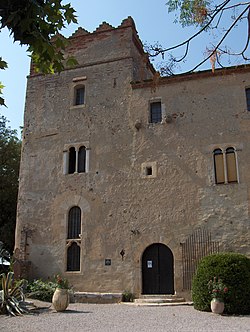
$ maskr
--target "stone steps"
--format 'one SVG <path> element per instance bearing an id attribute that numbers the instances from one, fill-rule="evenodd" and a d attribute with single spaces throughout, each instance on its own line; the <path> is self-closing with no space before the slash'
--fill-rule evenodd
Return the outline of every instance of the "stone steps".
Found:
<path id="1" fill-rule="evenodd" d="M 186 302 L 185 298 L 177 296 L 178 295 L 164 295 L 158 294 L 160 295 L 155 294 L 157 295 L 142 295 L 137 299 L 135 299 L 134 304 L 142 306 L 143 305 L 147 306 L 168 305 L 190 305 L 193 303 L 191 302 Z"/>

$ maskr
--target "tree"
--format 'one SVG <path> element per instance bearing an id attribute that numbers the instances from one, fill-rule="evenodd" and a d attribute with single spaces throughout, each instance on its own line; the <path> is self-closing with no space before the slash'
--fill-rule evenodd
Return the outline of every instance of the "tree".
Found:
<path id="1" fill-rule="evenodd" d="M 64 66 L 64 61 L 68 65 L 76 64 L 73 58 L 64 59 L 63 50 L 67 42 L 59 33 L 66 23 L 69 24 L 72 22 L 77 23 L 75 11 L 70 4 L 62 4 L 62 0 L 0 0 L 0 33 L 3 28 L 7 28 L 15 41 L 19 41 L 21 45 L 28 45 L 27 51 L 31 53 L 31 57 L 37 70 L 44 73 L 52 73 L 56 71 L 60 72 Z M 7 63 L 0 57 L 0 69 L 6 69 Z M 0 105 L 4 105 L 4 100 L 0 95 Z M 3 85 L 0 83 L 0 94 L 2 94 Z"/>
<path id="2" fill-rule="evenodd" d="M 210 60 L 213 69 L 214 71 L 216 61 L 223 68 L 222 59 L 222 55 L 239 56 L 245 61 L 249 61 L 250 57 L 246 53 L 248 49 L 250 37 L 250 1 L 242 2 L 234 0 L 217 1 L 207 0 L 168 0 L 167 4 L 169 12 L 176 12 L 175 23 L 180 23 L 182 27 L 193 26 L 198 29 L 194 34 L 182 42 L 171 47 L 165 48 L 158 44 L 147 46 L 147 50 L 150 56 L 153 57 L 160 55 L 164 58 L 164 56 L 168 55 L 168 65 L 163 69 L 163 73 L 168 74 L 173 74 L 173 69 L 176 64 L 182 62 L 188 55 L 190 48 L 191 42 L 200 35 L 207 32 L 216 31 L 216 37 L 217 37 L 211 47 L 206 49 L 205 58 L 196 64 L 190 71 L 191 72 L 195 70 L 208 60 Z M 227 45 L 227 38 L 240 24 L 244 25 L 246 22 L 246 40 L 239 50 L 235 51 Z M 182 56 L 176 57 L 172 52 L 182 48 L 184 49 Z M 242 35 L 238 37 L 242 40 Z M 234 45 L 235 49 L 238 45 Z"/>
<path id="3" fill-rule="evenodd" d="M 16 219 L 16 211 L 18 188 L 18 180 L 20 160 L 21 144 L 19 140 L 16 136 L 16 131 L 7 126 L 7 121 L 5 117 L 1 115 L 0 120 L 0 204 L 1 208 L 0 219 L 0 241 L 4 243 L 6 249 L 10 252 L 12 252 L 14 247 L 14 239 Z"/>

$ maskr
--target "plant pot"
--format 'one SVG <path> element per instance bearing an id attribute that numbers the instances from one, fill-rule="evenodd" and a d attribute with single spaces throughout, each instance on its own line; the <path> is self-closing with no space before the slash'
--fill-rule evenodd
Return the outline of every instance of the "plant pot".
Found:
<path id="1" fill-rule="evenodd" d="M 222 314 L 224 310 L 224 302 L 218 299 L 213 299 L 211 302 L 211 311 L 216 314 Z"/>
<path id="2" fill-rule="evenodd" d="M 56 288 L 56 289 L 53 295 L 52 302 L 53 305 L 56 311 L 58 311 L 58 312 L 66 310 L 66 309 L 68 306 L 69 302 L 69 298 L 68 289 Z"/>

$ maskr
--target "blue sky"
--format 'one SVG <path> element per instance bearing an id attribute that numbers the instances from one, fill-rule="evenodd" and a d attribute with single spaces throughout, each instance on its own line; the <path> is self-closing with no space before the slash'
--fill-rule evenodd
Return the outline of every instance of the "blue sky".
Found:
<path id="1" fill-rule="evenodd" d="M 165 46 L 172 46 L 182 41 L 186 38 L 191 35 L 194 30 L 190 28 L 183 29 L 179 24 L 174 24 L 174 14 L 169 14 L 164 0 L 127 0 L 123 1 L 115 0 L 93 0 L 90 2 L 79 0 L 74 0 L 70 2 L 76 10 L 78 18 L 78 25 L 72 24 L 62 32 L 66 37 L 69 36 L 80 26 L 91 32 L 97 28 L 99 24 L 105 21 L 116 27 L 120 24 L 123 19 L 131 15 L 135 21 L 136 27 L 142 42 L 152 44 L 158 41 Z M 0 54 L 4 60 L 8 62 L 8 69 L 0 72 L 0 81 L 5 85 L 4 92 L 4 96 L 8 108 L 1 107 L 0 113 L 6 116 L 12 129 L 18 129 L 23 123 L 23 115 L 25 99 L 26 83 L 26 77 L 29 72 L 29 64 L 30 60 L 25 47 L 21 47 L 18 43 L 13 43 L 12 37 L 9 37 L 9 31 L 4 29 L 0 34 L 1 49 Z M 180 72 L 190 69 L 199 61 L 203 59 L 206 46 L 209 47 L 209 38 L 214 36 L 212 31 L 212 34 L 206 34 L 191 44 L 191 50 L 187 62 L 183 63 L 179 69 Z M 237 46 L 240 42 L 239 36 L 244 37 L 244 30 L 239 30 L 231 38 L 231 42 Z M 239 60 L 233 59 L 229 65 L 239 64 Z M 199 70 L 210 68 L 209 62 Z"/>

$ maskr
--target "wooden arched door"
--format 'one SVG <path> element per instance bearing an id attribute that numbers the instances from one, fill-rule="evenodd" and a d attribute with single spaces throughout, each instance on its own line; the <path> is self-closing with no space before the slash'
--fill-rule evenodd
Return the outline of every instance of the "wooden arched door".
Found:
<path id="1" fill-rule="evenodd" d="M 155 243 L 146 248 L 143 254 L 142 259 L 142 294 L 174 294 L 174 267 L 173 256 L 172 252 L 168 247 L 163 244 L 159 243 Z"/>

